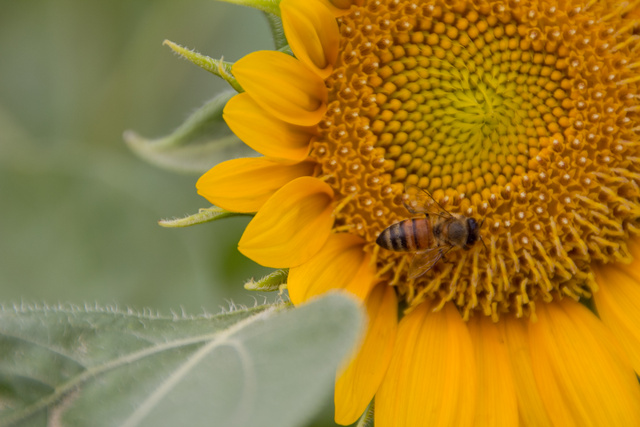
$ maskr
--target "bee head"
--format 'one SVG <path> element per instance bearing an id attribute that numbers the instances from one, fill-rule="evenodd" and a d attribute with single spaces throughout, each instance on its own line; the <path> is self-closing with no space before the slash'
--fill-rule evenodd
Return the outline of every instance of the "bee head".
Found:
<path id="1" fill-rule="evenodd" d="M 468 218 L 467 221 L 468 231 L 469 231 L 467 239 L 465 246 L 470 247 L 475 244 L 479 237 L 479 228 L 477 221 L 473 218 Z"/>
<path id="2" fill-rule="evenodd" d="M 468 234 L 467 241 L 464 247 L 467 250 L 479 240 L 481 241 L 485 249 L 488 250 L 485 243 L 480 234 L 480 229 L 484 223 L 484 219 L 478 224 L 476 220 L 472 218 L 467 218 L 467 225 L 469 233 Z"/>

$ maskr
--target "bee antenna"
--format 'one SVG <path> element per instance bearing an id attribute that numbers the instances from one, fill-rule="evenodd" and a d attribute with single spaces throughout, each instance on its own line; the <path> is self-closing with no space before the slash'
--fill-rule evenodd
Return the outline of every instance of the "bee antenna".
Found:
<path id="1" fill-rule="evenodd" d="M 482 237 L 483 236 L 479 236 L 482 243 L 486 251 L 488 251 L 488 249 Z"/>
<path id="2" fill-rule="evenodd" d="M 478 235 L 486 251 L 488 251 L 488 249 L 481 235 L 479 233 Z M 484 217 L 480 223 L 478 229 L 481 229 L 483 224 L 484 224 L 486 217 Z"/>

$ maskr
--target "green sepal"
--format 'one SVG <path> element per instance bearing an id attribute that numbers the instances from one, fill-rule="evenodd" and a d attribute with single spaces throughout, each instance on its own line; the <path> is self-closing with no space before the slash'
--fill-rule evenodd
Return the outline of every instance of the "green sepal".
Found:
<path id="1" fill-rule="evenodd" d="M 285 53 L 291 56 L 295 57 L 292 50 L 291 49 L 290 45 L 286 44 L 286 45 L 281 47 L 278 51 L 281 52 Z"/>
<path id="2" fill-rule="evenodd" d="M 236 92 L 243 92 L 243 89 L 234 77 L 231 72 L 232 63 L 227 62 L 222 59 L 218 60 L 207 56 L 186 48 L 171 41 L 165 40 L 162 45 L 169 46 L 172 50 L 191 62 L 196 65 L 227 81 Z"/>
<path id="3" fill-rule="evenodd" d="M 233 4 L 250 7 L 264 12 L 269 13 L 280 16 L 280 10 L 279 6 L 280 0 L 219 0 L 221 1 Z"/>
<path id="4" fill-rule="evenodd" d="M 130 130 L 125 132 L 123 137 L 128 146 L 142 158 L 158 166 L 175 171 L 201 174 L 222 161 L 236 157 L 251 157 L 257 154 L 232 133 L 222 118 L 222 111 L 227 102 L 236 92 L 228 91 L 220 94 L 208 102 L 190 116 L 174 131 L 169 135 L 155 139 L 147 139 Z"/>
<path id="5" fill-rule="evenodd" d="M 374 401 L 371 401 L 367 407 L 363 414 L 358 421 L 355 427 L 374 427 Z"/>
<path id="6" fill-rule="evenodd" d="M 276 49 L 279 50 L 289 45 L 285 35 L 281 18 L 273 14 L 265 13 L 265 16 L 269 24 L 269 25 Z"/>
<path id="7" fill-rule="evenodd" d="M 166 220 L 167 219 L 158 221 L 158 224 L 163 227 L 170 228 L 180 228 L 210 222 L 221 219 L 238 216 L 254 215 L 252 214 L 231 212 L 218 207 L 213 206 L 209 208 L 201 208 L 198 213 L 181 218 Z"/>
<path id="8" fill-rule="evenodd" d="M 272 291 L 282 290 L 287 282 L 288 274 L 288 269 L 281 269 L 275 271 L 268 275 L 262 278 L 257 281 L 251 280 L 244 284 L 244 288 L 247 290 L 254 291 L 273 292 Z"/>

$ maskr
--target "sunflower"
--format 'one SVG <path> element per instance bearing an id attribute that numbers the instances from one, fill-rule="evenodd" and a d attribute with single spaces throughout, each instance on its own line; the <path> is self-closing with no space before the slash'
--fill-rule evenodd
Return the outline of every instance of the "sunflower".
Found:
<path id="1" fill-rule="evenodd" d="M 239 242 L 239 251 L 264 266 L 289 269 L 288 292 L 295 305 L 333 289 L 344 289 L 363 301 L 370 319 L 359 351 L 337 376 L 335 392 L 336 422 L 353 424 L 375 398 L 375 426 L 555 425 L 640 426 L 640 305 L 640 1 L 343 0 L 282 0 L 278 8 L 292 55 L 283 51 L 258 51 L 235 62 L 231 71 L 244 91 L 228 101 L 223 117 L 238 137 L 265 157 L 234 159 L 215 166 L 196 183 L 199 193 L 217 206 L 236 212 L 256 212 Z M 413 254 L 385 250 L 375 240 L 386 227 L 412 216 L 405 208 L 407 187 L 424 188 L 444 210 L 478 221 L 483 244 L 453 251 L 418 278 L 410 270 Z"/>

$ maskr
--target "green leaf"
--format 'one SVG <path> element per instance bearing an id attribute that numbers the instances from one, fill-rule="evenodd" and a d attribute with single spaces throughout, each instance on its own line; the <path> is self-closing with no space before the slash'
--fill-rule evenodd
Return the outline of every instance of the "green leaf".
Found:
<path id="1" fill-rule="evenodd" d="M 269 292 L 273 291 L 280 290 L 282 285 L 286 284 L 288 276 L 288 269 L 283 269 L 281 270 L 277 270 L 266 276 L 257 281 L 251 280 L 244 284 L 244 288 L 247 290 Z"/>
<path id="2" fill-rule="evenodd" d="M 201 208 L 198 213 L 182 218 L 167 220 L 162 220 L 158 221 L 158 224 L 163 227 L 170 228 L 178 228 L 190 226 L 236 216 L 246 216 L 251 214 L 232 212 L 213 206 L 209 208 Z"/>
<path id="3" fill-rule="evenodd" d="M 171 317 L 163 317 L 151 312 L 137 313 L 110 308 L 84 307 L 5 307 L 0 316 L 0 425 L 128 426 L 188 425 L 193 426 L 299 426 L 309 419 L 332 389 L 336 369 L 344 357 L 353 349 L 362 325 L 362 313 L 354 299 L 334 294 L 294 309 L 285 310 L 283 305 L 237 309 L 225 314 L 193 317 L 175 314 Z"/>
<path id="4" fill-rule="evenodd" d="M 158 166 L 182 172 L 203 173 L 220 162 L 233 157 L 244 156 L 252 156 L 256 153 L 240 141 L 231 131 L 222 118 L 222 111 L 227 102 L 236 92 L 228 91 L 220 94 L 208 102 L 189 117 L 173 132 L 167 136 L 156 139 L 146 139 L 131 131 L 125 131 L 124 140 L 132 150 L 144 159 Z"/>
<path id="5" fill-rule="evenodd" d="M 184 47 L 168 40 L 164 40 L 163 45 L 167 45 L 175 52 L 196 65 L 227 81 L 238 93 L 243 92 L 242 88 L 233 76 L 231 72 L 232 63 L 226 62 L 221 59 L 217 60 Z"/>

